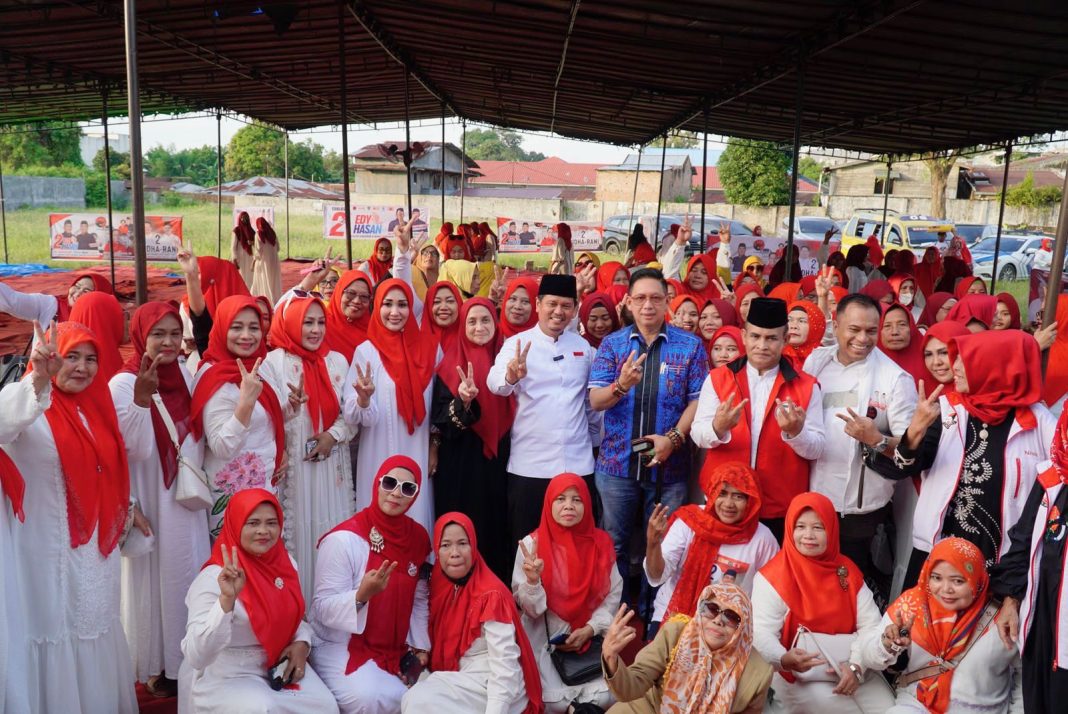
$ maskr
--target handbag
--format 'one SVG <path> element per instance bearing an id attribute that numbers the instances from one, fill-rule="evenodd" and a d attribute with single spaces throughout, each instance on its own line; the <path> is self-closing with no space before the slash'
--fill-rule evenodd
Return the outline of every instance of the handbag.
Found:
<path id="1" fill-rule="evenodd" d="M 563 683 L 568 686 L 574 686 L 584 684 L 602 676 L 602 667 L 601 662 L 603 637 L 599 635 L 592 637 L 586 650 L 582 652 L 565 652 L 558 649 L 549 643 L 550 638 L 546 613 L 543 617 L 544 621 L 547 641 L 546 647 L 549 651 L 552 663 Z"/>
<path id="2" fill-rule="evenodd" d="M 161 415 L 177 454 L 178 470 L 174 485 L 175 501 L 190 511 L 206 510 L 214 504 L 208 478 L 202 468 L 188 461 L 182 454 L 181 447 L 178 442 L 176 429 L 170 415 L 157 392 L 152 398 Z"/>
<path id="3" fill-rule="evenodd" d="M 858 634 L 852 633 L 832 635 L 813 632 L 801 624 L 797 629 L 791 649 L 798 647 L 808 652 L 816 652 L 826 661 L 826 665 L 817 665 L 805 672 L 790 672 L 799 682 L 827 682 L 836 683 L 841 679 L 840 663 L 850 660 L 852 646 Z"/>
<path id="4" fill-rule="evenodd" d="M 0 357 L 0 389 L 9 384 L 15 383 L 21 380 L 27 369 L 29 362 L 28 354 L 32 344 L 33 339 L 32 337 L 20 355 L 12 354 Z"/>
<path id="5" fill-rule="evenodd" d="M 992 602 L 988 603 L 977 625 L 973 630 L 965 648 L 953 659 L 926 666 L 917 670 L 900 674 L 894 683 L 895 688 L 905 688 L 916 682 L 934 676 L 938 676 L 957 667 L 975 644 L 982 636 L 1000 609 L 1001 603 Z"/>

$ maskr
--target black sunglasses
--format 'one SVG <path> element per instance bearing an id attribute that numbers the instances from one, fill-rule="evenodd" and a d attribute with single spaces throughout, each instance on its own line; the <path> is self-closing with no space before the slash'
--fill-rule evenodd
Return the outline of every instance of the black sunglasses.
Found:
<path id="1" fill-rule="evenodd" d="M 741 616 L 733 610 L 720 608 L 718 604 L 708 599 L 702 603 L 705 611 L 712 620 L 719 618 L 722 614 L 722 620 L 726 626 L 732 629 L 737 629 L 741 624 Z"/>
<path id="2" fill-rule="evenodd" d="M 419 484 L 412 481 L 400 481 L 395 477 L 386 475 L 382 478 L 380 485 L 381 490 L 388 492 L 396 492 L 399 484 L 401 495 L 407 498 L 414 498 L 417 494 L 419 490 Z"/>

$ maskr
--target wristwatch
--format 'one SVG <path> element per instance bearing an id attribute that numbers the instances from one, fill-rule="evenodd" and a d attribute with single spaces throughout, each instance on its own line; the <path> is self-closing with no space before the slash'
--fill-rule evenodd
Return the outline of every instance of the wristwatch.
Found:
<path id="1" fill-rule="evenodd" d="M 862 671 L 860 667 L 853 662 L 848 663 L 848 668 L 854 675 L 859 682 L 862 678 Z"/>
<path id="2" fill-rule="evenodd" d="M 868 448 L 875 452 L 882 453 L 886 449 L 889 444 L 889 437 L 883 435 L 881 439 L 877 444 L 873 446 L 869 446 Z"/>

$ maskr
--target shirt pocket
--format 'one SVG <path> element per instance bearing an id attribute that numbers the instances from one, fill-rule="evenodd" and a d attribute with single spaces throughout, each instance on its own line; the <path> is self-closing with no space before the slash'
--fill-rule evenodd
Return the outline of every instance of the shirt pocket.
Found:
<path id="1" fill-rule="evenodd" d="M 684 397 L 688 395 L 688 371 L 685 366 L 662 363 L 660 369 L 660 375 L 663 392 L 665 396 L 674 397 Z"/>

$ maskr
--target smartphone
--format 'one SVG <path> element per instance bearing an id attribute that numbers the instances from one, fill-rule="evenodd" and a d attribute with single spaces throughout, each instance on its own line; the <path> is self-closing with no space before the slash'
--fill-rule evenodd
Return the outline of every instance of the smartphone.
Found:
<path id="1" fill-rule="evenodd" d="M 567 640 L 570 635 L 567 631 L 554 637 L 549 640 L 549 644 L 553 646 L 558 646 L 564 644 Z"/>
<path id="2" fill-rule="evenodd" d="M 424 668 L 421 661 L 415 653 L 409 650 L 402 657 L 400 663 L 400 678 L 404 681 L 407 686 L 412 686 L 417 682 Z"/>
<path id="3" fill-rule="evenodd" d="M 643 454 L 654 449 L 654 445 L 651 440 L 644 438 L 639 438 L 631 441 L 631 448 L 632 454 Z"/>
<path id="4" fill-rule="evenodd" d="M 289 662 L 288 657 L 282 659 L 268 670 L 268 674 L 267 679 L 272 690 L 279 691 L 287 685 L 291 683 L 291 678 L 284 678 L 286 668 Z"/>
<path id="5" fill-rule="evenodd" d="M 307 457 L 318 445 L 318 440 L 314 439 L 308 439 L 305 443 L 305 456 Z M 317 462 L 322 460 L 322 455 L 318 455 L 312 459 L 313 462 Z"/>

